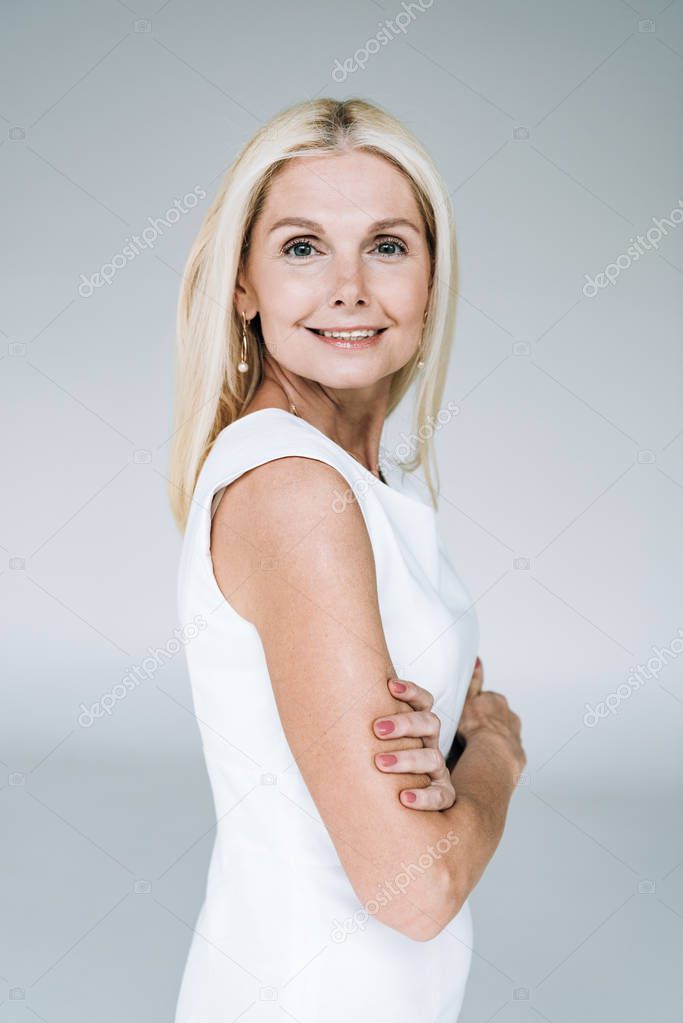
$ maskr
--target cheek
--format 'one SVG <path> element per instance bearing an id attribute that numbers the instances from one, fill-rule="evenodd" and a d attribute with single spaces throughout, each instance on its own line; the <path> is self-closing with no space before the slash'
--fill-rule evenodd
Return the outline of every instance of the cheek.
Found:
<path id="1" fill-rule="evenodd" d="M 419 331 L 416 323 L 415 328 L 407 328 L 394 337 L 389 353 L 390 360 L 394 369 L 401 368 L 413 355 L 419 341 Z"/>
<path id="2" fill-rule="evenodd" d="M 263 297 L 262 306 L 273 319 L 285 319 L 307 314 L 310 309 L 324 305 L 331 295 L 334 284 L 329 281 L 321 266 L 298 267 L 295 272 L 281 264 L 275 264 L 261 280 L 259 291 Z M 276 302 L 272 297 L 277 296 Z"/>
<path id="3" fill-rule="evenodd" d="M 377 276 L 372 283 L 372 289 L 376 297 L 383 301 L 395 311 L 397 319 L 408 321 L 416 317 L 421 319 L 428 296 L 428 276 L 421 267 L 413 265 L 398 269 L 391 275 Z"/>

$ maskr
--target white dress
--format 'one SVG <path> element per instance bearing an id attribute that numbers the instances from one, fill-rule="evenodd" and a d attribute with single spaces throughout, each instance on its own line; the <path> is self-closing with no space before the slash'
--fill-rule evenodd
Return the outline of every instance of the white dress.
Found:
<path id="1" fill-rule="evenodd" d="M 214 578 L 210 553 L 210 521 L 223 488 L 250 468 L 285 455 L 307 456 L 328 463 L 340 472 L 340 501 L 351 486 L 365 519 L 374 552 L 381 617 L 389 652 L 398 676 L 420 683 L 435 696 L 434 712 L 441 718 L 440 747 L 445 757 L 449 752 L 478 652 L 479 627 L 471 599 L 444 552 L 434 510 L 417 495 L 417 484 L 396 465 L 388 471 L 389 485 L 382 482 L 318 428 L 282 409 L 266 408 L 230 423 L 217 437 L 198 477 L 183 543 L 178 582 L 178 610 L 183 626 L 197 617 L 198 634 L 185 645 L 193 700 L 215 806 L 217 826 L 204 899 L 195 927 L 176 1007 L 175 1023 L 284 1023 L 456 1023 L 473 954 L 470 901 L 436 938 L 419 943 L 380 923 L 372 906 L 362 907 L 341 865 L 333 843 L 292 755 L 279 717 L 258 631 L 226 602 Z"/>

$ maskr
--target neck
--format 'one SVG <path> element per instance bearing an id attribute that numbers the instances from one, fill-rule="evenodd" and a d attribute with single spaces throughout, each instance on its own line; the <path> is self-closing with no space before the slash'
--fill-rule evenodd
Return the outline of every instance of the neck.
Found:
<path id="1" fill-rule="evenodd" d="M 272 360 L 267 352 L 264 364 L 262 379 L 249 406 L 256 407 L 280 406 L 314 426 L 345 450 L 374 475 L 380 478 L 379 459 L 380 440 L 389 398 L 389 378 L 385 383 L 384 393 L 368 394 L 363 401 L 358 390 L 332 391 L 314 382 L 291 373 Z"/>

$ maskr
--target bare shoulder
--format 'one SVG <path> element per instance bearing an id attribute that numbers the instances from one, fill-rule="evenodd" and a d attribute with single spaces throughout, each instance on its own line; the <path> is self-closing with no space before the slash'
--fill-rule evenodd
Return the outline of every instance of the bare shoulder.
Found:
<path id="1" fill-rule="evenodd" d="M 238 611 L 251 621 L 249 596 L 262 607 L 262 587 L 269 588 L 275 580 L 272 574 L 277 566 L 277 578 L 281 582 L 287 579 L 293 587 L 313 578 L 320 587 L 326 572 L 339 587 L 345 578 L 350 585 L 365 577 L 365 599 L 375 600 L 373 551 L 364 518 L 351 485 L 334 466 L 313 457 L 289 455 L 268 461 L 246 472 L 225 488 L 213 517 L 211 536 L 211 552 L 216 578 L 221 589 Z M 356 570 L 343 572 L 345 565 Z"/>

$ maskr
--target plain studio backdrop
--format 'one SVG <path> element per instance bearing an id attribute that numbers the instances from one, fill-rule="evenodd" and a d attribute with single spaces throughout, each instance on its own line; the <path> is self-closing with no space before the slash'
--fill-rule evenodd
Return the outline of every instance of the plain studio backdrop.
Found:
<path id="1" fill-rule="evenodd" d="M 214 839 L 212 802 L 198 739 L 176 610 L 178 536 L 165 495 L 172 408 L 176 303 L 185 257 L 224 170 L 247 137 L 284 106 L 315 96 L 363 97 L 386 107 L 419 135 L 447 182 L 455 212 L 461 272 L 456 341 L 443 401 L 457 409 L 435 436 L 441 475 L 440 523 L 453 561 L 477 605 L 486 686 L 504 693 L 522 719 L 528 766 L 512 799 L 504 838 L 472 898 L 476 942 L 461 1023 L 678 1021 L 681 1002 L 683 831 L 681 824 L 683 665 L 682 137 L 683 3 L 648 0 L 399 3 L 392 0 L 309 3 L 73 0 L 62 4 L 2 2 L 0 165 L 3 207 L 0 333 L 3 469 L 0 584 L 5 608 L 2 734 L 3 891 L 0 1020 L 167 1023 L 172 1015 Z M 411 432 L 408 400 L 386 426 L 382 451 L 391 454 Z M 125 258 L 127 241 L 148 228 L 146 249 Z M 110 712 L 92 721 L 83 711 L 101 702 Z M 124 698 L 110 698 L 130 676 L 137 680 Z"/>

